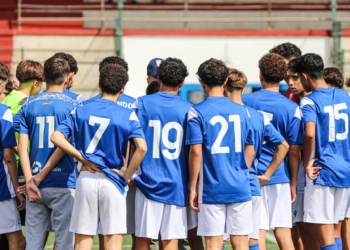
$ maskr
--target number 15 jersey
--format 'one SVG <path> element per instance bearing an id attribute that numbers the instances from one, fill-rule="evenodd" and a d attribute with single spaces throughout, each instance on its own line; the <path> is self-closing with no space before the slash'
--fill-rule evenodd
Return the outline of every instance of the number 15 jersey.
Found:
<path id="1" fill-rule="evenodd" d="M 349 94 L 345 91 L 329 87 L 331 88 L 321 88 L 317 89 L 307 96 L 302 99 L 300 105 L 302 112 L 304 125 L 308 122 L 312 122 L 316 124 L 315 152 L 315 156 L 318 160 L 313 165 L 322 167 L 319 175 L 317 179 L 313 181 L 307 181 L 307 185 L 318 184 L 331 187 L 346 188 L 350 187 L 350 142 L 348 134 L 349 130 L 350 102 Z"/>
<path id="2" fill-rule="evenodd" d="M 135 184 L 144 195 L 148 199 L 159 202 L 179 206 L 186 206 L 188 190 L 188 147 L 185 146 L 186 117 L 188 111 L 192 104 L 176 95 L 164 92 L 159 92 L 154 94 L 141 97 L 136 100 L 134 107 L 145 134 L 148 150 L 141 164 L 141 175 L 134 178 Z"/>

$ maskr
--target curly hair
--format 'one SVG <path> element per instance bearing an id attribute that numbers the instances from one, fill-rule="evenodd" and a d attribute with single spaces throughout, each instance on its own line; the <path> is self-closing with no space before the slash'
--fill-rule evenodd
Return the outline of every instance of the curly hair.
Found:
<path id="1" fill-rule="evenodd" d="M 236 89 L 236 90 L 240 90 L 244 89 L 244 88 L 247 83 L 247 78 L 245 74 L 237 69 L 229 68 L 229 73 L 228 80 L 226 86 L 227 91 L 232 92 Z"/>
<path id="2" fill-rule="evenodd" d="M 337 88 L 343 88 L 344 84 L 344 78 L 341 71 L 337 68 L 333 67 L 327 67 L 329 68 L 325 68 L 323 73 L 324 73 L 323 77 L 326 83 L 331 85 L 332 87 Z"/>
<path id="3" fill-rule="evenodd" d="M 46 83 L 50 85 L 60 85 L 63 83 L 70 72 L 69 65 L 67 61 L 59 57 L 55 57 L 53 56 L 45 61 L 44 64 L 44 74 Z"/>
<path id="4" fill-rule="evenodd" d="M 285 62 L 283 57 L 277 54 L 271 53 L 269 53 L 265 55 L 259 60 L 259 67 L 260 71 L 266 83 L 278 83 L 283 80 L 286 74 L 287 70 L 287 66 Z"/>
<path id="5" fill-rule="evenodd" d="M 187 68 L 184 63 L 180 59 L 174 58 L 169 57 L 161 62 L 158 69 L 158 76 L 160 80 L 164 85 L 175 88 L 179 86 L 185 79 L 188 75 L 188 71 Z"/>
<path id="6" fill-rule="evenodd" d="M 9 68 L 8 69 L 7 65 L 0 61 L 0 80 L 6 81 L 11 78 L 11 76 Z"/>
<path id="7" fill-rule="evenodd" d="M 69 65 L 70 71 L 71 72 L 72 72 L 76 75 L 78 71 L 78 69 L 77 62 L 73 56 L 67 53 L 62 52 L 58 52 L 54 54 L 54 57 L 58 57 L 63 59 L 67 61 Z"/>
<path id="8" fill-rule="evenodd" d="M 229 71 L 226 65 L 220 60 L 214 59 L 212 58 L 204 62 L 199 66 L 197 74 L 202 81 L 208 86 L 210 87 L 219 86 L 223 85 L 229 74 Z"/>
<path id="9" fill-rule="evenodd" d="M 5 89 L 8 91 L 10 92 L 8 93 L 13 92 L 11 91 L 15 89 L 15 86 L 13 82 L 11 81 L 13 80 L 8 80 L 7 84 L 5 85 Z"/>
<path id="10" fill-rule="evenodd" d="M 297 58 L 301 56 L 302 54 L 301 50 L 295 45 L 291 43 L 283 43 L 281 44 L 276 46 L 269 51 L 269 53 L 274 53 L 279 55 L 288 60 L 292 59 L 293 58 Z"/>
<path id="11" fill-rule="evenodd" d="M 37 80 L 42 81 L 43 70 L 43 66 L 38 62 L 30 60 L 23 60 L 25 61 L 21 61 L 17 66 L 16 71 L 16 77 L 19 81 L 21 83 L 26 82 L 30 80 Z"/>
<path id="12" fill-rule="evenodd" d="M 310 53 L 309 53 L 304 55 L 297 59 L 296 72 L 300 74 L 304 73 L 308 74 L 311 79 L 313 80 L 317 80 L 323 78 L 324 71 L 324 64 L 322 58 L 318 54 Z"/>
<path id="13" fill-rule="evenodd" d="M 350 87 L 350 78 L 346 78 L 344 84 L 346 85 L 344 86 Z"/>
<path id="14" fill-rule="evenodd" d="M 160 87 L 160 85 L 158 81 L 159 80 L 155 80 L 150 83 L 148 85 L 146 89 L 146 95 L 150 95 L 155 93 L 159 91 Z"/>
<path id="15" fill-rule="evenodd" d="M 100 70 L 99 81 L 102 93 L 106 93 L 114 95 L 120 92 L 126 84 L 127 83 L 129 79 L 127 71 L 121 65 L 115 64 L 109 64 L 105 66 Z"/>
<path id="16" fill-rule="evenodd" d="M 99 70 L 101 70 L 104 66 L 112 64 L 120 65 L 121 66 L 128 72 L 128 64 L 123 58 L 116 56 L 111 56 L 104 58 L 99 64 Z"/>

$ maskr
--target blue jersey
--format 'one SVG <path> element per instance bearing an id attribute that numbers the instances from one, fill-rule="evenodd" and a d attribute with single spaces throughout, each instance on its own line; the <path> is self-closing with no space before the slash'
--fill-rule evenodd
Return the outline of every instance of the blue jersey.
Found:
<path id="1" fill-rule="evenodd" d="M 135 98 L 132 97 L 125 94 L 121 94 L 117 102 L 117 104 L 124 107 L 125 108 L 131 109 L 134 102 L 135 102 Z M 95 101 L 99 99 L 100 99 L 100 94 L 99 94 L 95 96 L 85 101 L 84 100 L 84 105 Z"/>
<path id="2" fill-rule="evenodd" d="M 145 134 L 148 150 L 142 162 L 140 170 L 141 174 L 134 178 L 135 183 L 139 189 L 148 199 L 163 203 L 180 206 L 186 206 L 188 190 L 188 147 L 185 146 L 184 138 L 187 124 L 186 119 L 187 113 L 192 104 L 176 95 L 164 92 L 158 92 L 152 95 L 149 95 L 138 98 L 134 106 L 139 119 Z"/>
<path id="3" fill-rule="evenodd" d="M 300 109 L 298 105 L 292 101 L 289 100 L 279 93 L 266 90 L 262 90 L 249 94 L 242 95 L 243 102 L 247 105 L 261 112 L 266 118 L 286 140 L 291 145 L 298 145 L 303 144 L 303 138 Z M 268 167 L 272 159 L 274 153 L 275 147 L 270 145 L 264 144 L 262 148 L 262 153 L 259 158 L 258 169 L 258 175 L 263 175 Z M 279 167 L 266 185 L 285 183 L 289 183 L 290 181 L 288 162 L 286 158 Z"/>
<path id="4" fill-rule="evenodd" d="M 70 91 L 70 90 L 65 89 L 64 88 L 62 93 L 67 96 L 76 101 L 80 103 L 83 103 L 85 100 L 85 98 L 80 94 L 75 93 Z M 46 88 L 45 90 L 42 91 L 45 92 L 46 92 Z"/>
<path id="5" fill-rule="evenodd" d="M 4 149 L 8 148 L 12 148 L 17 145 L 15 135 L 13 128 L 12 119 L 12 115 L 11 110 L 6 106 L 0 103 L 0 129 L 1 133 L 0 134 L 1 139 L 0 144 L 0 201 L 4 201 L 16 196 L 6 162 L 4 159 Z"/>
<path id="6" fill-rule="evenodd" d="M 345 91 L 329 87 L 331 88 L 318 88 L 306 97 L 302 98 L 300 105 L 302 112 L 304 123 L 312 122 L 316 124 L 316 135 L 314 153 L 317 160 L 313 165 L 322 167 L 319 175 L 317 179 L 307 181 L 306 185 L 318 184 L 325 186 L 341 188 L 350 188 L 350 168 L 349 164 L 350 160 L 350 139 L 348 135 L 349 129 L 350 103 L 349 94 Z"/>
<path id="7" fill-rule="evenodd" d="M 282 136 L 266 118 L 259 112 L 252 108 L 247 107 L 250 115 L 252 127 L 252 132 L 254 140 L 254 148 L 255 154 L 254 161 L 250 169 L 250 184 L 251 188 L 252 196 L 261 196 L 260 190 L 260 186 L 259 181 L 256 176 L 259 173 L 257 168 L 259 159 L 261 155 L 264 142 L 267 143 L 268 146 L 275 147 L 280 144 L 285 140 Z"/>
<path id="8" fill-rule="evenodd" d="M 72 138 L 71 144 L 83 155 L 83 157 L 99 166 L 101 169 L 119 190 L 124 195 L 127 185 L 124 179 L 109 169 L 114 168 L 120 170 L 124 165 L 128 140 L 134 138 L 144 138 L 143 131 L 135 113 L 127 109 L 121 107 L 111 100 L 103 99 L 100 99 L 78 108 L 72 112 L 68 119 L 57 127 L 57 130 L 64 134 L 67 139 L 70 137 Z"/>
<path id="9" fill-rule="evenodd" d="M 211 204 L 225 204 L 250 201 L 251 197 L 248 168 L 246 164 L 244 153 L 245 145 L 254 143 L 251 124 L 246 107 L 235 103 L 225 97 L 208 97 L 205 101 L 192 107 L 188 114 L 188 120 L 186 140 L 186 145 L 202 144 L 203 160 L 203 165 L 200 172 L 198 195 L 198 203 Z"/>
<path id="10" fill-rule="evenodd" d="M 45 165 L 52 154 L 56 149 L 50 138 L 56 127 L 61 123 L 67 119 L 70 113 L 78 104 L 78 102 L 73 100 L 65 95 L 60 93 L 48 92 L 43 92 L 28 100 L 29 101 L 23 105 L 22 110 L 19 133 L 22 134 L 28 134 L 31 146 L 31 149 L 29 154 L 32 173 L 34 175 L 38 174 Z M 76 176 L 76 169 L 74 161 L 72 157 L 65 154 L 57 165 L 42 182 L 39 186 L 39 188 L 53 187 L 66 188 L 75 188 Z"/>

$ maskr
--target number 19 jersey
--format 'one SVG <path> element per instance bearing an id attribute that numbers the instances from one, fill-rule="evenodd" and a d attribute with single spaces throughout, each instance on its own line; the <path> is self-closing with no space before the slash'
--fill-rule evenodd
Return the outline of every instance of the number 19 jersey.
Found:
<path id="1" fill-rule="evenodd" d="M 341 188 L 346 188 L 350 187 L 350 154 L 349 150 L 350 146 L 349 133 L 350 99 L 349 95 L 346 91 L 337 89 L 331 87 L 329 88 L 318 88 L 306 97 L 302 98 L 300 105 L 302 112 L 304 123 L 312 122 L 316 124 L 315 152 L 315 156 L 318 160 L 313 165 L 322 167 L 320 173 L 317 179 L 313 181 L 307 181 L 306 185 L 319 184 L 325 186 Z"/>
<path id="2" fill-rule="evenodd" d="M 145 134 L 148 150 L 141 164 L 141 175 L 134 178 L 135 184 L 147 199 L 167 204 L 179 206 L 186 206 L 188 190 L 188 147 L 185 146 L 184 138 L 187 124 L 186 119 L 187 113 L 192 104 L 176 95 L 164 92 L 158 92 L 152 95 L 149 95 L 138 98 L 134 104 L 136 112 Z"/>
<path id="3" fill-rule="evenodd" d="M 246 107 L 237 104 L 225 97 L 208 97 L 206 100 L 190 109 L 188 116 L 188 120 L 186 140 L 186 145 L 202 144 L 203 160 L 203 164 L 200 171 L 198 197 L 199 203 L 210 204 L 225 204 L 243 202 L 251 200 L 251 194 L 248 168 L 246 164 L 244 152 L 245 145 L 254 143 L 251 124 Z"/>

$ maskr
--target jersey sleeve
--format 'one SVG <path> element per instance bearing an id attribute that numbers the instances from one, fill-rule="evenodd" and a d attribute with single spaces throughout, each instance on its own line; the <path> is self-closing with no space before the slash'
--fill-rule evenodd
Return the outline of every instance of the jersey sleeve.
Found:
<path id="1" fill-rule="evenodd" d="M 73 131 L 76 118 L 76 110 L 74 109 L 66 120 L 58 125 L 56 128 L 56 131 L 58 131 L 62 133 L 65 137 L 67 139 L 72 136 L 72 131 Z"/>
<path id="2" fill-rule="evenodd" d="M 196 110 L 192 107 L 191 107 L 187 115 L 187 119 L 186 138 L 186 145 L 201 144 L 203 143 L 203 138 L 201 126 L 201 120 Z"/>
<path id="3" fill-rule="evenodd" d="M 252 121 L 250 115 L 250 114 L 247 108 L 246 107 L 247 115 L 248 116 L 246 120 L 247 122 L 248 133 L 246 138 L 245 145 L 254 145 L 255 143 L 254 138 L 254 134 L 253 130 Z"/>
<path id="4" fill-rule="evenodd" d="M 13 123 L 12 114 L 10 109 L 7 109 L 3 115 L 1 121 L 1 143 L 3 148 L 11 148 L 17 145 L 16 141 L 15 134 L 13 127 Z"/>
<path id="5" fill-rule="evenodd" d="M 299 145 L 303 144 L 303 130 L 301 118 L 301 114 L 299 106 L 297 106 L 294 112 L 294 114 L 291 120 L 290 124 L 288 128 L 287 135 L 287 142 L 291 145 Z"/>
<path id="6" fill-rule="evenodd" d="M 13 118 L 13 127 L 16 132 L 18 132 L 20 129 L 21 113 L 22 114 L 23 107 L 22 107 Z"/>
<path id="7" fill-rule="evenodd" d="M 136 112 L 131 112 L 129 119 L 129 139 L 134 138 L 140 138 L 145 139 L 145 137 L 140 123 L 138 118 L 135 113 Z"/>
<path id="8" fill-rule="evenodd" d="M 300 106 L 304 123 L 311 122 L 312 122 L 316 123 L 317 119 L 317 117 L 316 108 L 314 103 L 313 100 L 310 99 L 306 97 L 303 97 L 301 101 Z"/>

